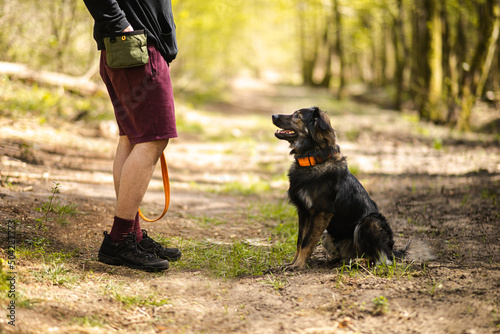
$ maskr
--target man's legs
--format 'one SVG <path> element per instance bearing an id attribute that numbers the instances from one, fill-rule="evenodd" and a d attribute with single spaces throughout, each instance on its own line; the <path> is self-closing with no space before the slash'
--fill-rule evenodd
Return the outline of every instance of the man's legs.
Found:
<path id="1" fill-rule="evenodd" d="M 168 260 L 159 257 L 138 245 L 137 237 L 129 233 L 137 230 L 142 233 L 139 222 L 136 218 L 139 206 L 146 191 L 154 170 L 157 161 L 168 143 L 168 139 L 132 145 L 125 136 L 121 136 L 117 148 L 113 169 L 115 188 L 117 195 L 117 201 L 113 226 L 110 233 L 104 232 L 104 240 L 99 251 L 99 261 L 113 265 L 125 265 L 132 268 L 155 271 L 168 269 L 169 265 Z"/>
<path id="2" fill-rule="evenodd" d="M 138 211 L 141 202 L 146 192 L 157 162 L 168 143 L 168 139 L 141 143 L 133 145 L 130 143 L 126 136 L 120 136 L 113 168 L 113 173 L 115 189 L 117 200 L 115 215 L 123 219 L 134 220 Z"/>
<path id="3" fill-rule="evenodd" d="M 113 175 L 114 185 L 116 197 L 118 197 L 120 178 L 123 166 L 125 163 L 133 148 L 133 146 L 128 140 L 127 136 L 119 136 L 119 140 L 116 151 L 113 166 Z"/>
<path id="4" fill-rule="evenodd" d="M 173 93 L 168 65 L 154 45 L 148 43 L 149 62 L 146 66 L 122 69 L 109 69 L 106 65 L 106 51 L 101 52 L 100 74 L 108 89 L 109 95 L 115 109 L 115 114 L 120 132 L 113 168 L 114 185 L 117 199 L 113 226 L 110 233 L 104 232 L 104 240 L 99 251 L 99 260 L 107 264 L 124 265 L 134 268 L 149 270 L 163 270 L 169 267 L 167 259 L 179 259 L 182 253 L 177 249 L 166 249 L 149 237 L 140 227 L 138 210 L 152 176 L 156 164 L 168 142 L 168 138 L 177 138 Z M 142 143 L 132 144 L 127 138 L 140 138 Z M 136 92 L 143 92 L 147 95 L 138 96 Z"/>
<path id="5" fill-rule="evenodd" d="M 126 136 L 120 136 L 116 152 L 113 168 L 114 183 L 117 200 L 114 222 L 110 234 L 111 241 L 115 242 L 119 242 L 125 239 L 129 232 L 135 232 L 137 241 L 142 241 L 142 234 L 138 217 L 138 210 L 152 176 L 154 169 L 159 158 L 168 143 L 168 139 L 141 143 L 135 145 L 131 144 Z"/>

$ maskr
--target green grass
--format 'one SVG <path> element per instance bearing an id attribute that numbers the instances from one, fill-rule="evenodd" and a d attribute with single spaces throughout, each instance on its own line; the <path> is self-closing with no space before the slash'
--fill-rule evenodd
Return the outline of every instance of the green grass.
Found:
<path id="1" fill-rule="evenodd" d="M 256 241 L 246 239 L 230 240 L 197 239 L 177 238 L 168 239 L 159 235 L 153 238 L 165 246 L 174 245 L 182 250 L 183 254 L 182 258 L 175 264 L 175 268 L 186 270 L 202 270 L 216 277 L 231 278 L 244 276 L 261 275 L 268 273 L 269 269 L 278 267 L 290 262 L 296 250 L 297 226 L 295 208 L 284 201 L 264 204 L 260 202 L 250 204 L 247 213 L 249 229 L 253 221 L 269 226 L 268 238 Z M 416 270 L 412 263 L 394 261 L 391 265 L 383 264 L 373 267 L 364 259 L 360 258 L 344 263 L 340 268 L 336 268 L 340 282 L 345 276 L 354 277 L 361 275 L 371 275 L 390 279 L 406 277 L 410 278 L 415 274 Z M 197 217 L 198 226 L 208 229 L 214 226 L 219 226 L 227 223 L 222 218 Z M 279 290 L 287 284 L 268 274 L 268 282 Z"/>
<path id="2" fill-rule="evenodd" d="M 439 150 L 443 149 L 443 140 L 441 138 L 437 137 L 433 139 L 433 147 L 435 150 Z"/>
<path id="3" fill-rule="evenodd" d="M 348 168 L 351 173 L 352 174 L 357 177 L 359 177 L 360 173 L 361 173 L 361 169 L 360 169 L 359 165 L 353 164 L 349 165 L 348 164 Z"/>
<path id="4" fill-rule="evenodd" d="M 52 263 L 48 265 L 43 265 L 41 269 L 33 273 L 35 278 L 40 281 L 48 280 L 50 282 L 54 285 L 67 286 L 75 282 L 79 279 L 79 275 L 74 274 L 72 270 L 67 268 L 64 263 Z"/>
<path id="5" fill-rule="evenodd" d="M 0 99 L 0 108 L 6 117 L 13 118 L 23 118 L 27 116 L 37 118 L 41 124 L 54 120 L 74 120 L 77 118 L 87 120 L 93 120 L 112 119 L 113 116 L 112 107 L 109 101 L 109 97 L 104 94 L 98 93 L 91 98 L 63 91 L 58 88 L 47 88 L 36 85 L 23 84 L 21 81 L 12 80 L 5 76 L 0 76 L 0 83 L 2 99 Z"/>
<path id="6" fill-rule="evenodd" d="M 185 217 L 196 224 L 197 226 L 205 228 L 222 225 L 227 223 L 227 221 L 221 218 L 215 217 L 204 216 L 186 215 Z M 168 240 L 164 237 L 160 235 L 159 235 L 154 238 L 160 242 L 164 241 Z"/>
<path id="7" fill-rule="evenodd" d="M 427 293 L 432 297 L 435 297 L 443 287 L 443 281 L 436 281 L 435 277 L 434 279 L 433 277 L 432 280 L 428 285 L 427 289 Z"/>
<path id="8" fill-rule="evenodd" d="M 105 321 L 98 316 L 94 315 L 86 316 L 88 315 L 80 317 L 75 317 L 71 319 L 70 323 L 72 323 L 79 326 L 88 327 L 104 327 L 105 323 Z"/>
<path id="9" fill-rule="evenodd" d="M 265 195 L 272 194 L 273 189 L 270 185 L 269 181 L 263 179 L 259 177 L 251 177 L 245 180 L 239 180 L 231 181 L 220 184 L 213 184 L 207 185 L 194 182 L 191 182 L 190 187 L 197 190 L 215 194 L 239 195 L 242 196 L 260 196 Z"/>
<path id="10" fill-rule="evenodd" d="M 50 245 L 51 241 L 41 236 L 33 236 L 25 240 L 20 246 L 16 248 L 16 252 L 21 255 L 28 257 L 32 255 L 39 254 L 45 254 L 45 247 Z"/>
<path id="11" fill-rule="evenodd" d="M 295 252 L 296 238 L 297 229 L 295 208 L 283 201 L 266 203 L 258 202 L 250 203 L 244 213 L 247 218 L 247 222 L 241 222 L 248 225 L 248 229 L 252 228 L 253 223 L 263 224 L 269 227 L 268 238 L 255 241 L 255 240 L 238 239 L 224 240 L 176 238 L 168 239 L 161 235 L 156 235 L 152 237 L 165 246 L 172 247 L 172 245 L 181 249 L 183 253 L 181 260 L 175 264 L 176 268 L 191 270 L 203 270 L 217 277 L 231 278 L 249 275 L 261 275 L 271 268 L 282 265 L 290 261 Z M 229 223 L 224 218 L 203 216 L 187 217 L 192 220 L 200 227 L 204 229 L 210 229 L 215 226 L 221 226 Z"/>
<path id="12" fill-rule="evenodd" d="M 245 241 L 238 241 L 230 243 L 203 241 L 180 239 L 178 243 L 183 252 L 183 257 L 175 266 L 182 269 L 199 270 L 205 270 L 214 276 L 226 278 L 232 278 L 250 275 L 262 275 L 269 269 L 290 261 L 295 249 L 294 244 L 283 240 L 277 241 L 268 246 L 255 245 Z"/>
<path id="13" fill-rule="evenodd" d="M 338 281 L 341 282 L 345 276 L 352 277 L 367 275 L 390 279 L 408 278 L 408 279 L 418 274 L 422 270 L 416 268 L 413 262 L 405 262 L 393 261 L 392 264 L 387 264 L 383 263 L 372 267 L 367 260 L 363 258 L 357 258 L 348 262 L 344 261 L 341 267 L 337 269 Z"/>
<path id="14" fill-rule="evenodd" d="M 353 142 L 357 141 L 361 134 L 361 130 L 359 129 L 353 129 L 345 132 L 344 134 L 347 140 Z"/>
<path id="15" fill-rule="evenodd" d="M 142 290 L 137 294 L 132 294 L 126 293 L 125 285 L 123 283 L 119 283 L 119 281 L 110 282 L 103 287 L 103 294 L 111 296 L 115 300 L 120 303 L 126 308 L 129 308 L 145 306 L 160 306 L 167 305 L 172 302 L 167 298 L 162 297 L 155 292 L 149 292 L 146 290 Z"/>
<path id="16" fill-rule="evenodd" d="M 8 260 L 3 260 L 5 259 L 0 258 L 0 301 L 6 299 L 7 299 L 9 293 L 8 292 L 10 288 L 10 284 L 9 279 L 11 278 L 11 274 L 9 272 Z"/>
<path id="17" fill-rule="evenodd" d="M 140 306 L 161 306 L 165 305 L 170 304 L 169 298 L 159 298 L 154 295 L 128 295 L 115 291 L 113 294 L 114 299 L 119 302 L 123 304 L 124 307 L 128 308 Z"/>
<path id="18" fill-rule="evenodd" d="M 51 242 L 46 238 L 39 236 L 32 236 L 16 246 L 16 257 L 20 259 L 31 260 L 36 260 L 36 262 L 48 264 L 55 266 L 67 264 L 72 261 L 80 255 L 80 249 L 73 249 L 69 252 L 57 251 L 59 252 L 51 252 L 49 249 Z M 39 279 L 51 276 L 44 275 L 39 275 Z M 47 275 L 50 271 L 45 267 Z"/>
<path id="19" fill-rule="evenodd" d="M 391 279 L 394 278 L 411 277 L 414 272 L 413 263 L 401 262 L 393 261 L 393 264 L 381 264 L 373 267 L 372 270 L 373 274 L 379 277 L 383 277 Z"/>
<path id="20" fill-rule="evenodd" d="M 268 274 L 267 275 L 268 281 L 264 282 L 271 285 L 272 285 L 275 290 L 279 291 L 284 289 L 288 283 L 289 282 L 285 279 L 287 278 L 280 279 L 282 278 L 277 278 L 272 272 Z"/>
<path id="21" fill-rule="evenodd" d="M 231 278 L 249 275 L 262 275 L 270 268 L 282 265 L 290 261 L 295 251 L 297 229 L 294 210 L 291 206 L 280 203 L 262 205 L 262 211 L 255 213 L 255 206 L 251 205 L 249 209 L 249 229 L 252 222 L 268 222 L 275 225 L 269 232 L 269 238 L 256 241 L 252 240 L 216 240 L 206 239 L 202 240 L 179 238 L 169 240 L 161 236 L 155 236 L 155 240 L 167 246 L 173 244 L 180 248 L 184 254 L 181 259 L 175 266 L 176 268 L 192 270 L 204 270 L 217 277 Z M 208 229 L 212 226 L 224 224 L 222 220 L 205 217 L 204 219 L 200 219 L 198 225 Z"/>
<path id="22" fill-rule="evenodd" d="M 195 121 L 190 121 L 186 119 L 187 118 L 182 115 L 184 114 L 179 114 L 176 118 L 176 122 L 177 128 L 180 133 L 187 134 L 195 134 L 199 135 L 204 133 L 205 127 L 203 124 Z"/>
<path id="23" fill-rule="evenodd" d="M 260 195 L 269 192 L 271 188 L 268 181 L 263 180 L 259 178 L 255 178 L 247 181 L 236 181 L 225 183 L 220 191 L 220 192 L 229 194 L 249 196 L 250 195 Z"/>
<path id="24" fill-rule="evenodd" d="M 79 250 L 75 248 L 72 252 L 68 253 L 58 252 L 48 253 L 45 258 L 46 262 L 57 264 L 61 264 L 70 260 L 73 259 L 79 255 Z"/>
<path id="25" fill-rule="evenodd" d="M 286 221 L 292 223 L 292 225 L 286 228 L 291 229 L 297 218 L 297 215 L 295 207 L 283 201 L 276 203 L 254 203 L 249 206 L 248 215 L 249 219 L 254 221 L 263 222 L 275 221 L 282 222 Z"/>
<path id="26" fill-rule="evenodd" d="M 374 305 L 373 314 L 376 315 L 383 315 L 387 313 L 389 309 L 389 303 L 385 296 L 381 296 L 374 298 L 372 301 Z"/>
<path id="27" fill-rule="evenodd" d="M 34 219 L 36 220 L 38 229 L 47 229 L 46 224 L 52 219 L 49 215 L 49 213 L 55 213 L 57 222 L 63 225 L 68 224 L 66 217 L 69 215 L 75 215 L 79 213 L 77 209 L 77 205 L 73 204 L 65 205 L 60 203 L 59 201 L 55 200 L 56 194 L 58 194 L 60 189 L 60 184 L 54 181 L 51 190 L 51 194 L 48 199 L 48 201 L 42 202 L 41 206 L 36 208 L 35 210 L 43 213 L 43 217 Z"/>

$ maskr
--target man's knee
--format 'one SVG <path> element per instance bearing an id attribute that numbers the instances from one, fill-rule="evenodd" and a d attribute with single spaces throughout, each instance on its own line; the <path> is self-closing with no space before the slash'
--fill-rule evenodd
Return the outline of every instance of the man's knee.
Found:
<path id="1" fill-rule="evenodd" d="M 136 146 L 140 146 L 145 149 L 149 153 L 157 158 L 159 158 L 166 147 L 168 145 L 169 139 L 164 139 L 166 140 L 159 140 L 141 143 L 140 144 L 136 144 Z"/>
<path id="2" fill-rule="evenodd" d="M 155 148 L 158 150 L 159 154 L 161 154 L 167 146 L 169 142 L 169 139 L 164 139 L 166 140 L 159 140 L 151 142 L 154 146 L 155 144 Z"/>

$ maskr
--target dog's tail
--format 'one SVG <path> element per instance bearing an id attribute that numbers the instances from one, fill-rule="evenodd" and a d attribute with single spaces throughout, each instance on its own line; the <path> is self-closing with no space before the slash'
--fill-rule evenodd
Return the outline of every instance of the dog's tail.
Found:
<path id="1" fill-rule="evenodd" d="M 398 259 L 409 261 L 422 262 L 430 261 L 436 258 L 432 253 L 431 249 L 422 241 L 418 240 L 409 240 L 403 249 L 399 250 L 393 250 L 393 255 Z"/>

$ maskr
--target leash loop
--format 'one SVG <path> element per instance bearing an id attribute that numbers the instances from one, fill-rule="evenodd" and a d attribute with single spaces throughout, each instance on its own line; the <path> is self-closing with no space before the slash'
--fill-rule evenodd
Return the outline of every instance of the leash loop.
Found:
<path id="1" fill-rule="evenodd" d="M 160 158 L 160 162 L 161 166 L 162 174 L 163 185 L 165 198 L 165 204 L 164 209 L 162 213 L 158 218 L 154 219 L 147 218 L 147 217 L 141 212 L 140 207 L 138 212 L 140 217 L 144 220 L 148 222 L 154 222 L 160 219 L 165 215 L 168 210 L 170 202 L 170 185 L 169 180 L 168 169 L 165 156 L 165 153 L 163 152 Z"/>

